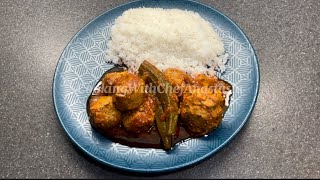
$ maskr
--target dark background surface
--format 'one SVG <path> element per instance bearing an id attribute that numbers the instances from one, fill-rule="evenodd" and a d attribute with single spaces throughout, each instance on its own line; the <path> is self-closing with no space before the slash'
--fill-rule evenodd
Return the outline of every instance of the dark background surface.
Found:
<path id="1" fill-rule="evenodd" d="M 251 41 L 259 59 L 261 74 L 260 92 L 255 109 L 249 121 L 235 138 L 224 148 L 209 159 L 189 168 L 168 174 L 156 175 L 161 178 L 253 178 L 257 177 L 266 178 L 297 177 L 320 178 L 320 105 L 320 60 L 320 1 L 285 0 L 263 1 L 257 0 L 217 1 L 203 0 L 203 2 L 218 9 L 237 23 L 244 31 Z M 83 154 L 71 143 L 56 117 L 53 105 L 52 94 L 52 81 L 55 68 L 60 55 L 68 42 L 77 31 L 91 19 L 109 9 L 128 1 L 123 0 L 119 1 L 81 0 L 65 1 L 37 0 L 39 1 L 0 0 L 0 114 L 1 119 L 0 132 L 0 178 L 113 178 L 138 177 L 138 176 L 98 164 Z"/>

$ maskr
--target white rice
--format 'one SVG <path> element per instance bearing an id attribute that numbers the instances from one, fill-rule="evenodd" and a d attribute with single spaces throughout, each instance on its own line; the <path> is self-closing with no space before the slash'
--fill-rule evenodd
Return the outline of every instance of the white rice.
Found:
<path id="1" fill-rule="evenodd" d="M 190 11 L 175 9 L 149 8 L 138 8 L 125 11 L 122 15 L 117 18 L 111 30 L 112 36 L 108 44 L 107 57 L 110 61 L 116 64 L 121 64 L 122 62 L 128 66 L 129 70 L 136 71 L 142 62 L 147 60 L 158 68 L 162 70 L 169 68 L 178 68 L 188 73 L 193 74 L 197 73 L 214 74 L 215 70 L 222 72 L 226 69 L 224 66 L 227 60 L 223 43 L 218 35 L 214 30 L 210 23 L 204 19 L 197 13 Z"/>

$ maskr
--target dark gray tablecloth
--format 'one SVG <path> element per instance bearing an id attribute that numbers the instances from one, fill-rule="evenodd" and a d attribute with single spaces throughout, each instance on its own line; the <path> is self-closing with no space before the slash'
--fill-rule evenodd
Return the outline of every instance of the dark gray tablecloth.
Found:
<path id="1" fill-rule="evenodd" d="M 320 178 L 320 120 L 319 116 L 320 54 L 320 1 L 302 1 L 298 0 L 270 1 L 251 0 L 247 1 L 215 1 L 205 0 L 203 2 L 216 8 L 231 18 L 245 31 L 252 43 L 258 55 L 261 71 L 260 91 L 256 106 L 251 118 L 235 139 L 228 145 L 212 157 L 198 165 L 176 172 L 156 176 L 163 178 L 250 178 L 259 177 L 264 178 L 299 177 Z M 70 39 L 78 30 L 90 20 L 101 13 L 126 1 L 111 1 L 87 0 L 62 1 L 40 0 L 36 1 L 0 0 L 0 7 L 0 105 L 0 115 L 1 119 L 0 132 L 0 177 L 4 178 L 9 177 L 63 178 L 70 177 L 88 178 L 125 177 L 137 177 L 136 175 L 112 169 L 98 164 L 83 154 L 73 145 L 60 125 L 55 114 L 52 97 L 52 80 L 56 64 L 60 55 Z"/>

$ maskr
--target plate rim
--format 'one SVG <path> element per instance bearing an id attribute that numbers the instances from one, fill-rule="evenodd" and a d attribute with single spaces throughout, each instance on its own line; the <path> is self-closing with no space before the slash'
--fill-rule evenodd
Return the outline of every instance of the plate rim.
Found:
<path id="1" fill-rule="evenodd" d="M 55 113 L 58 118 L 60 124 L 71 141 L 74 144 L 80 149 L 88 156 L 101 163 L 104 165 L 107 165 L 113 168 L 115 168 L 130 171 L 130 172 L 147 173 L 172 172 L 171 171 L 177 170 L 191 166 L 197 164 L 214 155 L 225 146 L 232 141 L 232 140 L 239 132 L 250 118 L 256 104 L 259 93 L 260 85 L 260 70 L 259 61 L 255 50 L 252 45 L 251 41 L 241 28 L 230 18 L 226 15 L 218 10 L 204 3 L 193 0 L 181 0 L 183 1 L 195 3 L 206 7 L 217 13 L 225 18 L 231 23 L 239 30 L 240 34 L 244 36 L 246 41 L 250 46 L 252 50 L 254 57 L 255 62 L 256 60 L 255 67 L 257 70 L 257 76 L 255 86 L 256 84 L 256 89 L 254 93 L 254 97 L 249 109 L 248 113 L 246 115 L 244 120 L 229 138 L 227 139 L 215 149 L 204 155 L 191 161 L 181 164 L 173 166 L 162 168 L 151 169 L 133 168 L 113 164 L 109 162 L 103 160 L 97 157 L 88 151 L 84 148 L 75 140 L 67 129 L 62 121 L 57 109 L 56 90 L 55 92 L 56 87 L 57 71 L 61 65 L 62 59 L 61 61 L 63 55 L 66 50 L 70 45 L 70 43 L 74 38 L 78 36 L 81 31 L 94 21 L 105 14 L 113 10 L 121 7 L 127 5 L 139 2 L 145 0 L 135 0 L 125 3 L 123 3 L 112 8 L 104 11 L 90 20 L 86 23 L 73 35 L 64 48 L 59 58 L 55 68 L 54 73 L 52 84 L 52 95 Z"/>

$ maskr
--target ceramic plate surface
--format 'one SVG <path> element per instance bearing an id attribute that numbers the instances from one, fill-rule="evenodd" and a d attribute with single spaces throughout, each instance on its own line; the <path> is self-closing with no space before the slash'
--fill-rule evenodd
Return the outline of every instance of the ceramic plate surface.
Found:
<path id="1" fill-rule="evenodd" d="M 254 107 L 258 92 L 259 86 L 259 70 L 257 58 L 251 45 L 247 38 L 237 25 L 219 11 L 200 3 L 191 1 L 181 0 L 172 1 L 170 0 L 143 0 L 124 4 L 106 12 L 94 19 L 86 25 L 74 36 L 66 47 L 60 58 L 55 72 L 53 84 L 53 92 L 54 104 L 58 118 L 64 129 L 73 142 L 89 156 L 103 163 L 118 168 L 138 172 L 155 172 L 170 171 L 182 168 L 200 161 L 212 155 L 232 139 L 242 127 L 248 119 Z M 175 146 L 172 151 L 166 152 L 160 149 L 136 148 L 128 147 L 111 141 L 91 128 L 86 110 L 86 102 L 94 86 L 104 72 L 112 67 L 106 63 L 105 51 L 107 47 L 107 43 L 110 38 L 110 29 L 116 18 L 122 14 L 125 10 L 139 7 L 153 7 L 187 9 L 198 13 L 204 18 L 212 24 L 224 43 L 226 50 L 230 54 L 230 59 L 227 64 L 225 73 L 220 77 L 233 85 L 233 94 L 229 108 L 220 127 L 212 133 L 206 137 L 190 140 Z"/>

